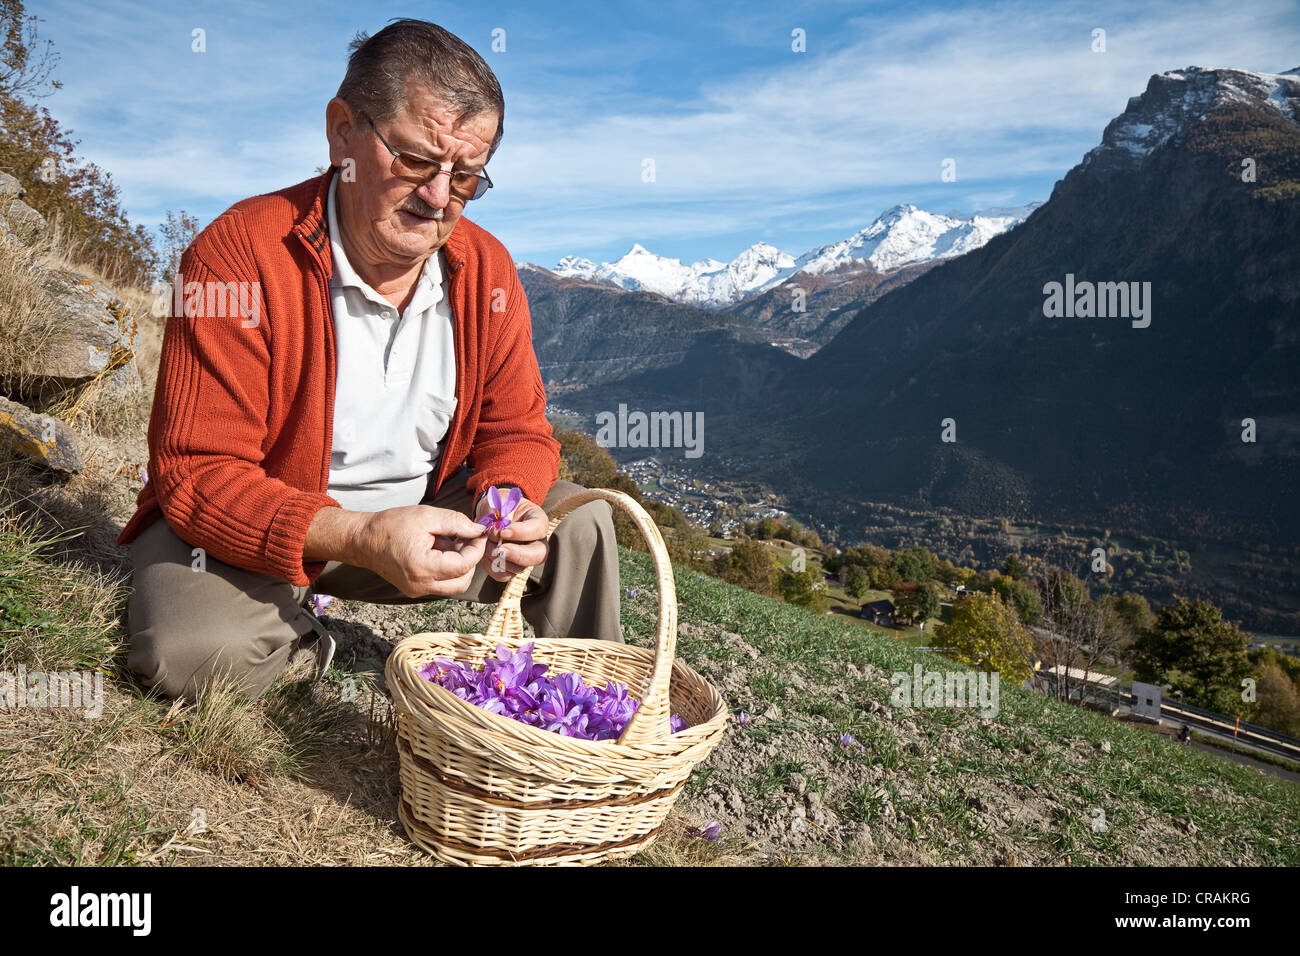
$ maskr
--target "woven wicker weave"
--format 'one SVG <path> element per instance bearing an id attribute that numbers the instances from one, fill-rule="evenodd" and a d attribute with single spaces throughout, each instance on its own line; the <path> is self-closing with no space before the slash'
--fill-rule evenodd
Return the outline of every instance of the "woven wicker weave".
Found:
<path id="1" fill-rule="evenodd" d="M 627 510 L 650 545 L 658 579 L 659 611 L 655 650 L 595 639 L 536 639 L 532 658 L 555 672 L 577 671 L 588 683 L 623 682 L 642 703 L 618 740 L 593 741 L 571 738 L 487 712 L 419 676 L 419 668 L 437 656 L 480 665 L 500 642 L 513 650 L 524 644 L 520 601 L 530 569 L 522 570 L 508 582 L 485 634 L 423 633 L 400 641 L 386 665 L 386 678 L 396 709 L 402 795 L 398 815 L 412 840 L 443 861 L 460 864 L 585 864 L 636 853 L 651 843 L 694 765 L 703 760 L 722 737 L 728 712 L 721 696 L 698 673 L 674 658 L 678 610 L 671 565 L 658 527 L 634 499 L 611 489 L 589 489 L 563 500 L 552 511 L 548 534 L 576 507 L 600 498 Z M 669 732 L 669 714 L 678 714 L 688 726 L 674 735 Z"/>

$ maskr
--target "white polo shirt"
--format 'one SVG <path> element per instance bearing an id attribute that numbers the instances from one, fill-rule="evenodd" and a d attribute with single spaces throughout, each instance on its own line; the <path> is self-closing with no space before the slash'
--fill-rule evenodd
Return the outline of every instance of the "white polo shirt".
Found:
<path id="1" fill-rule="evenodd" d="M 354 272 L 342 248 L 336 199 L 337 175 L 329 188 L 327 210 L 333 260 L 330 289 L 336 341 L 337 371 L 334 401 L 333 443 L 327 492 L 347 510 L 372 512 L 421 502 L 456 405 L 453 319 L 448 299 L 445 260 L 441 251 L 426 260 L 411 301 L 402 315 Z"/>

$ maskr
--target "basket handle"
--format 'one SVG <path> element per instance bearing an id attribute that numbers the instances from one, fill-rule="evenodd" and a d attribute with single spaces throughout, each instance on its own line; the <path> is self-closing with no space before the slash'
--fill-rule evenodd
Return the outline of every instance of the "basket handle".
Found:
<path id="1" fill-rule="evenodd" d="M 653 520 L 637 501 L 627 494 L 613 489 L 591 488 L 565 498 L 551 509 L 547 538 L 566 515 L 589 501 L 604 500 L 627 510 L 649 545 L 657 576 L 659 603 L 655 663 L 648 685 L 643 691 L 640 705 L 618 739 L 619 744 L 644 743 L 669 737 L 670 700 L 669 691 L 677 632 L 677 601 L 671 562 L 661 534 Z M 511 578 L 502 594 L 485 633 L 488 638 L 522 638 L 524 627 L 519 603 L 532 568 L 524 568 Z"/>

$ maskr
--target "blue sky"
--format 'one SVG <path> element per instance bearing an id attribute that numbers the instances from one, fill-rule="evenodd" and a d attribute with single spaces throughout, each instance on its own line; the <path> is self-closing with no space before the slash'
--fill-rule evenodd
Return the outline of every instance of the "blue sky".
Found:
<path id="1" fill-rule="evenodd" d="M 206 223 L 236 200 L 302 181 L 327 162 L 323 109 L 342 79 L 348 43 L 358 29 L 374 33 L 394 17 L 417 16 L 439 23 L 476 47 L 498 75 L 506 96 L 505 137 L 490 167 L 496 187 L 466 213 L 503 240 L 515 258 L 551 266 L 565 253 L 612 261 L 637 241 L 664 256 L 729 259 L 760 238 L 794 254 L 860 230 L 886 207 L 905 201 L 942 213 L 1046 199 L 1054 183 L 1099 141 L 1103 127 L 1156 72 L 1197 64 L 1277 72 L 1300 65 L 1300 5 L 1293 0 L 1177 0 L 1173 2 L 839 2 L 431 3 L 259 3 L 77 2 L 45 0 L 29 4 L 62 58 L 56 73 L 65 86 L 43 102 L 80 143 L 79 153 L 111 172 L 131 220 L 154 228 L 169 210 L 187 209 Z M 956 182 L 940 180 L 945 158 L 956 160 Z M 206 53 L 191 51 L 195 28 L 205 30 Z M 1095 28 L 1106 29 L 1106 52 L 1092 51 Z M 794 29 L 805 31 L 806 53 L 791 50 Z M 504 29 L 505 52 L 492 52 L 493 29 Z M 654 159 L 655 182 L 642 181 L 643 160 Z"/>

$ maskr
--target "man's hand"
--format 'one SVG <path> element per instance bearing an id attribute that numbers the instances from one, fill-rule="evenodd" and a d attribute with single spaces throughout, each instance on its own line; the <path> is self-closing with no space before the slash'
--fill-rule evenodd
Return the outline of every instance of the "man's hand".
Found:
<path id="1" fill-rule="evenodd" d="M 484 569 L 488 576 L 503 583 L 525 568 L 541 564 L 549 554 L 546 538 L 549 520 L 543 508 L 522 497 L 511 516 L 511 523 L 500 532 L 490 532 L 487 546 L 481 560 Z M 486 496 L 479 502 L 475 517 L 480 518 L 492 509 Z"/>
<path id="2" fill-rule="evenodd" d="M 384 510 L 369 515 L 360 534 L 363 565 L 381 575 L 408 597 L 449 596 L 461 593 L 470 586 L 475 567 L 484 557 L 488 542 L 485 529 L 460 512 L 423 505 L 412 505 Z"/>

